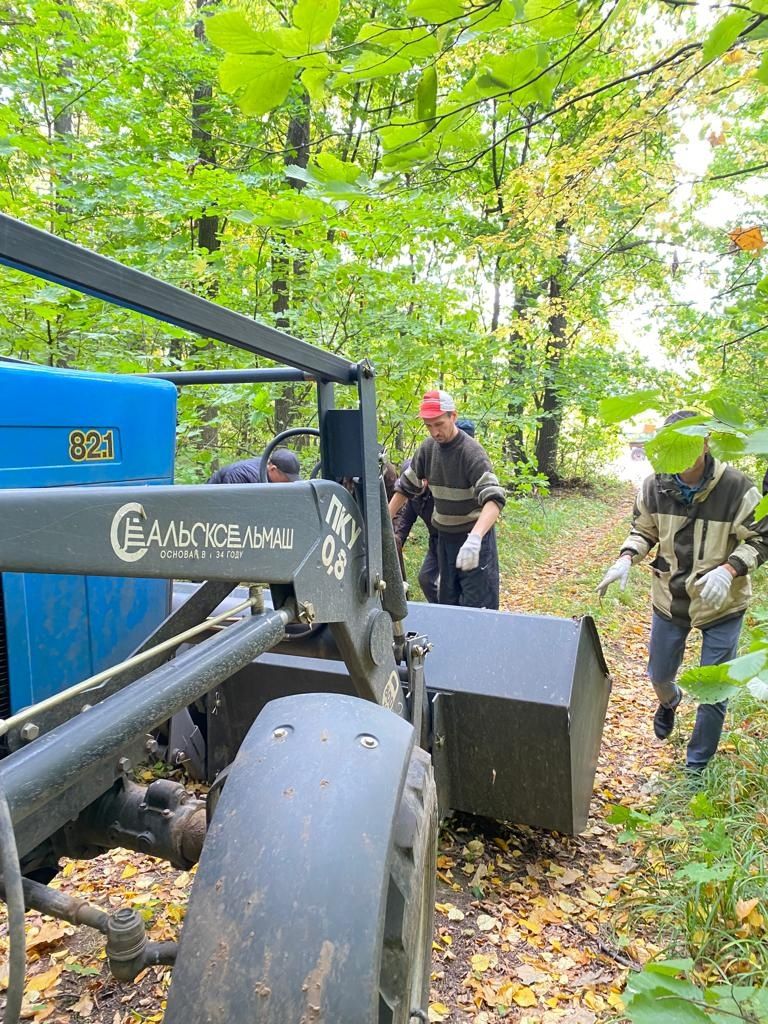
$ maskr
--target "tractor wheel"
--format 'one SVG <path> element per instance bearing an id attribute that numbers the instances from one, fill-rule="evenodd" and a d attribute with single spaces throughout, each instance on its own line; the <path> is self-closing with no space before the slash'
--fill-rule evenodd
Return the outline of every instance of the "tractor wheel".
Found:
<path id="1" fill-rule="evenodd" d="M 393 854 L 388 883 L 384 941 L 380 975 L 380 1003 L 377 1024 L 410 1024 L 412 1010 L 420 1009 L 426 1014 L 430 982 L 436 876 L 434 861 L 437 839 L 438 811 L 431 759 L 424 750 L 414 747 L 396 821 Z"/>
<path id="2" fill-rule="evenodd" d="M 248 733 L 221 792 L 206 839 L 182 934 L 165 1017 L 166 1024 L 404 1024 L 426 1018 L 430 974 L 437 828 L 437 801 L 430 757 L 415 745 L 412 727 L 390 711 L 352 697 L 312 694 L 283 698 L 266 706 Z"/>

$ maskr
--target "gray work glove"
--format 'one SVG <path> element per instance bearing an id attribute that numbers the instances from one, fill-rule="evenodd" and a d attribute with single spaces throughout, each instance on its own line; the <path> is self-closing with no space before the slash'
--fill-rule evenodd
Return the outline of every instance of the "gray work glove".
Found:
<path id="1" fill-rule="evenodd" d="M 456 560 L 456 568 L 461 571 L 469 571 L 477 568 L 479 563 L 482 538 L 476 534 L 470 533 L 459 551 Z"/>
<path id="2" fill-rule="evenodd" d="M 732 584 L 733 576 L 722 564 L 706 573 L 698 580 L 693 585 L 700 589 L 701 600 L 715 610 L 720 609 L 726 601 Z"/>
<path id="3" fill-rule="evenodd" d="M 632 565 L 631 555 L 625 554 L 620 556 L 612 566 L 607 571 L 597 588 L 597 592 L 601 598 L 604 597 L 609 586 L 613 583 L 619 581 L 621 590 L 626 588 L 629 572 Z"/>

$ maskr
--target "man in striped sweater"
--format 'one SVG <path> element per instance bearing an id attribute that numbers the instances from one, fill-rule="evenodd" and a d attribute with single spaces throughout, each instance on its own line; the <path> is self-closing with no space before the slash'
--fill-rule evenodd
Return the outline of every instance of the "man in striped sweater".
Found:
<path id="1" fill-rule="evenodd" d="M 761 498 L 756 487 L 745 474 L 714 459 L 702 439 L 702 453 L 690 468 L 677 474 L 656 474 L 646 478 L 636 499 L 631 531 L 622 546 L 619 559 L 609 568 L 597 589 L 602 597 L 613 582 L 619 581 L 624 590 L 630 569 L 656 547 L 657 553 L 651 564 L 653 613 L 649 646 L 648 674 L 659 701 L 653 721 L 655 736 L 663 741 L 671 734 L 682 693 L 674 681 L 684 656 L 686 638 L 693 627 L 702 632 L 701 665 L 721 664 L 736 657 L 740 630 L 751 595 L 750 574 L 768 558 L 768 517 L 756 523 L 752 514 Z M 700 704 L 687 751 L 687 768 L 700 772 L 716 752 L 723 726 L 726 705 L 725 701 L 714 704 Z M 697 414 L 687 410 L 667 416 L 664 427 Z"/>
<path id="2" fill-rule="evenodd" d="M 455 401 L 444 390 L 426 392 L 419 408 L 419 415 L 430 435 L 418 448 L 409 466 L 400 477 L 389 505 L 390 514 L 394 518 L 410 498 L 418 497 L 429 487 L 434 500 L 432 523 L 437 532 L 437 554 L 440 580 L 438 603 L 495 609 L 499 608 L 499 567 L 494 525 L 505 503 L 506 495 L 493 471 L 487 454 L 478 441 L 458 429 Z"/>

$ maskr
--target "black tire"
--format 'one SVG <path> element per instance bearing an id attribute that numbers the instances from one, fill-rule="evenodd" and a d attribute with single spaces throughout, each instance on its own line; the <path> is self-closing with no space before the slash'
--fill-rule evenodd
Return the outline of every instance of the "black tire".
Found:
<path id="1" fill-rule="evenodd" d="M 165 1024 L 410 1024 L 415 1011 L 422 1020 L 429 996 L 437 829 L 437 800 L 430 755 L 414 745 L 413 727 L 390 711 L 356 698 L 333 694 L 308 694 L 282 698 L 267 704 L 241 745 L 213 814 L 191 895 L 167 1003 Z"/>
<path id="2" fill-rule="evenodd" d="M 416 747 L 412 754 L 395 828 L 393 856 L 390 873 L 380 979 L 380 997 L 379 1024 L 409 1024 L 413 1010 L 419 1009 L 426 1013 L 429 994 L 435 894 L 435 859 L 438 823 L 437 798 L 430 756 L 424 751 Z"/>

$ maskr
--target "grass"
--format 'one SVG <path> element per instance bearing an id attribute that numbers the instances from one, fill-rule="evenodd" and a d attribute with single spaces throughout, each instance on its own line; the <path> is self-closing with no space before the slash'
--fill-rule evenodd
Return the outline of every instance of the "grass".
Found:
<path id="1" fill-rule="evenodd" d="M 564 558 L 578 559 L 578 551 L 573 549 L 574 539 L 581 530 L 597 526 L 613 513 L 617 497 L 622 491 L 622 486 L 607 481 L 589 491 L 560 491 L 551 496 L 511 497 L 497 526 L 497 538 L 502 579 L 535 569 L 561 549 Z M 419 521 L 415 526 L 404 549 L 406 570 L 411 586 L 410 600 L 424 600 L 417 582 L 418 571 L 426 551 L 427 537 L 426 527 Z"/>
<path id="2" fill-rule="evenodd" d="M 623 883 L 624 894 L 617 907 L 623 927 L 650 934 L 665 958 L 689 958 L 688 980 L 712 994 L 718 984 L 753 986 L 760 990 L 768 986 L 768 736 L 768 703 L 755 701 L 745 690 L 731 701 L 719 753 L 699 779 L 692 779 L 679 770 L 664 777 L 649 814 L 629 815 L 624 838 L 634 842 L 639 869 Z M 768 574 L 764 569 L 754 580 L 757 602 L 764 602 L 768 591 Z M 748 617 L 741 641 L 742 650 L 749 648 L 755 623 Z M 765 1020 L 753 1007 L 733 1019 Z M 632 1018 L 633 1000 L 627 1006 Z"/>

